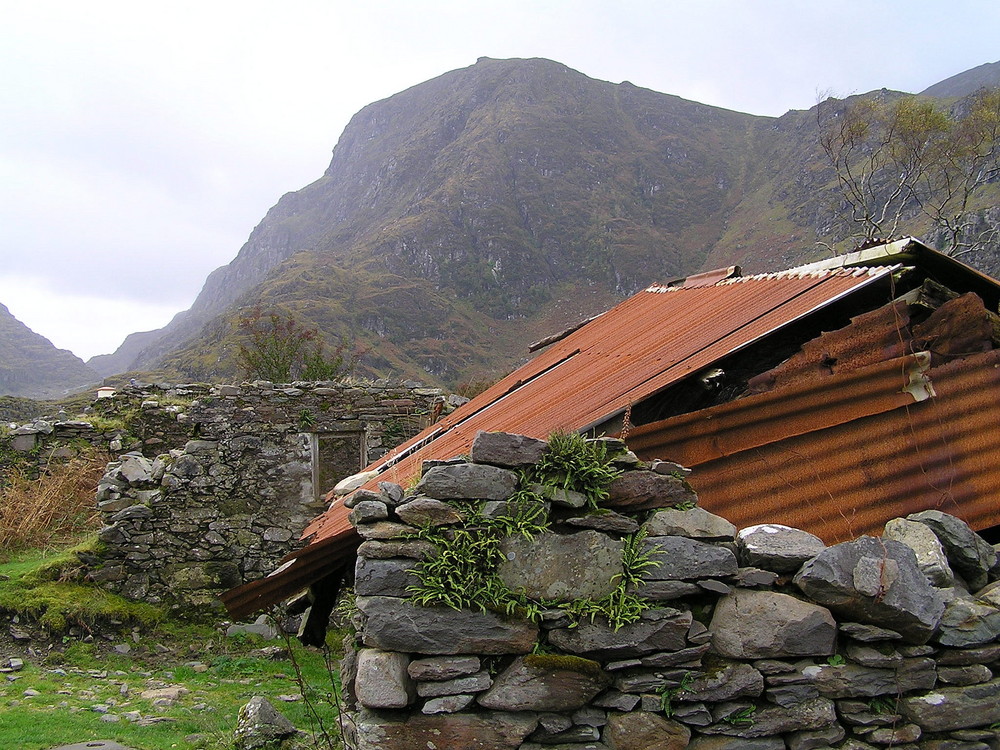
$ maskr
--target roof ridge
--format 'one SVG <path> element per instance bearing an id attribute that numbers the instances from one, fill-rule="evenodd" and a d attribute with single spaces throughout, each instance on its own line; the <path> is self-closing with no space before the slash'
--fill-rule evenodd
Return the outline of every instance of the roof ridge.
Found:
<path id="1" fill-rule="evenodd" d="M 717 287 L 757 281 L 763 281 L 812 278 L 818 279 L 832 276 L 849 277 L 874 276 L 898 267 L 898 265 L 869 267 L 863 266 L 842 268 L 805 270 L 805 268 L 789 269 L 783 271 L 762 273 L 745 276 L 737 276 L 720 280 L 711 286 Z M 669 286 L 655 284 L 648 287 L 643 291 L 651 293 L 663 293 L 683 291 L 699 287 L 686 287 L 681 285 Z"/>

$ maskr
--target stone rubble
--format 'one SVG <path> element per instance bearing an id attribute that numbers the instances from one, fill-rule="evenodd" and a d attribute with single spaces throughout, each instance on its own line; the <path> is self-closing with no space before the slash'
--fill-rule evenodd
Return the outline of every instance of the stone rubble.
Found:
<path id="1" fill-rule="evenodd" d="M 1000 587 L 996 551 L 956 518 L 932 510 L 887 524 L 887 534 L 829 546 L 805 532 L 772 524 L 737 531 L 726 521 L 696 506 L 682 466 L 623 461 L 624 472 L 597 511 L 551 500 L 541 505 L 551 529 L 531 540 L 508 538 L 499 572 L 506 584 L 546 600 L 538 617 L 417 605 L 410 601 L 419 562 L 442 552 L 414 536 L 419 532 L 399 510 L 430 496 L 452 509 L 408 515 L 424 528 L 461 529 L 471 502 L 496 519 L 517 487 L 517 473 L 545 449 L 536 441 L 499 432 L 478 436 L 469 459 L 433 463 L 413 490 L 392 486 L 362 500 L 384 505 L 354 516 L 363 537 L 366 525 L 386 531 L 360 547 L 357 568 L 357 668 L 344 673 L 348 731 L 345 741 L 350 750 L 674 750 L 782 750 L 904 748 L 911 750 L 984 750 L 1000 748 Z M 605 597 L 626 541 L 640 526 L 647 534 L 642 547 L 659 564 L 644 571 L 636 592 L 651 600 L 639 619 L 616 630 L 600 616 L 570 617 L 570 602 Z M 582 526 L 578 520 L 609 513 L 634 523 Z"/>

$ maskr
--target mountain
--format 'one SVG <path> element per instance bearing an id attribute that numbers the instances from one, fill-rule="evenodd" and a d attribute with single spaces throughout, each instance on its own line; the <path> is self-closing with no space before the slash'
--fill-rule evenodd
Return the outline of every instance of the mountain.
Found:
<path id="1" fill-rule="evenodd" d="M 981 65 L 948 78 L 927 88 L 919 93 L 922 95 L 943 98 L 962 97 L 973 93 L 983 87 L 990 88 L 1000 86 L 1000 61 Z"/>
<path id="2" fill-rule="evenodd" d="M 255 229 L 232 262 L 211 273 L 193 306 L 160 331 L 134 335 L 100 367 L 152 371 L 187 380 L 235 377 L 239 318 L 253 304 L 279 310 L 322 332 L 329 342 L 353 338 L 367 351 L 360 367 L 364 374 L 416 377 L 449 384 L 497 377 L 526 358 L 526 344 L 598 312 L 651 283 L 737 262 L 752 270 L 774 270 L 829 254 L 820 244 L 848 234 L 834 176 L 818 147 L 815 111 L 792 111 L 777 119 L 732 112 L 634 86 L 597 81 L 554 61 L 480 59 L 474 66 L 456 70 L 365 107 L 348 124 L 322 177 L 301 190 L 284 195 Z"/>
<path id="3" fill-rule="evenodd" d="M 72 391 L 100 381 L 100 376 L 69 351 L 57 348 L 46 338 L 34 332 L 12 315 L 6 306 L 0 303 L 0 394 L 39 399 L 59 398 Z"/>

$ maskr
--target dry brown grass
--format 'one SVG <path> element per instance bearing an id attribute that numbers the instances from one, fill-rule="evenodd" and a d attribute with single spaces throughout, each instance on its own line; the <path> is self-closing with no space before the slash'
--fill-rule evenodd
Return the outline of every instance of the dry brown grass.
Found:
<path id="1" fill-rule="evenodd" d="M 0 562 L 14 552 L 26 549 L 49 549 L 55 546 L 75 541 L 84 533 L 100 529 L 100 517 L 95 505 L 95 491 L 106 465 L 106 457 L 78 457 L 63 464 L 53 466 L 50 472 L 37 479 L 30 479 L 16 470 L 8 477 L 7 485 L 0 490 Z"/>

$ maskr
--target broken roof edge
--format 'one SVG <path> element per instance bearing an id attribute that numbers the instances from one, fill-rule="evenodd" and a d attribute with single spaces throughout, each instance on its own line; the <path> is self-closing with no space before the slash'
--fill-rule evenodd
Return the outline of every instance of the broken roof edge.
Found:
<path id="1" fill-rule="evenodd" d="M 868 267 L 891 264 L 917 265 L 937 276 L 937 280 L 952 288 L 966 288 L 979 294 L 989 309 L 996 311 L 1000 305 L 1000 282 L 958 259 L 933 248 L 916 238 L 908 236 L 794 268 L 782 273 L 809 273 L 864 266 Z M 962 277 L 962 284 L 952 281 L 957 275 Z"/>

